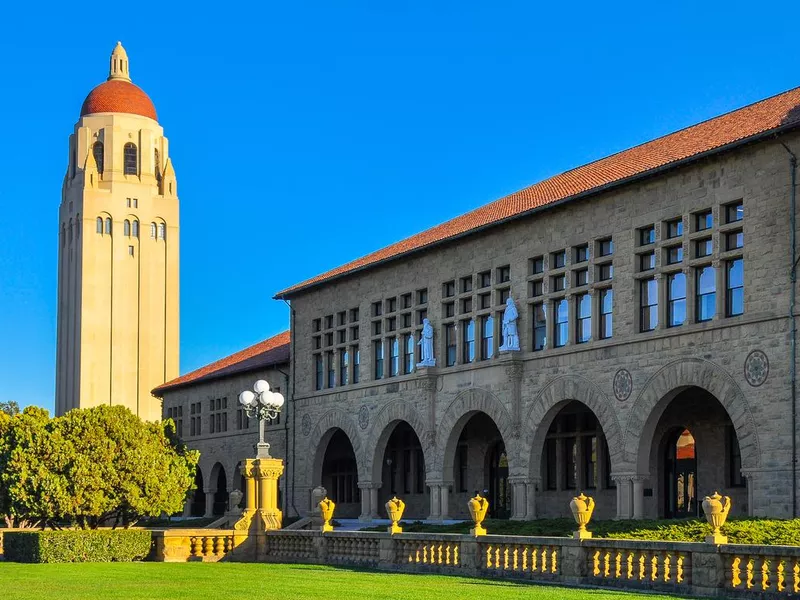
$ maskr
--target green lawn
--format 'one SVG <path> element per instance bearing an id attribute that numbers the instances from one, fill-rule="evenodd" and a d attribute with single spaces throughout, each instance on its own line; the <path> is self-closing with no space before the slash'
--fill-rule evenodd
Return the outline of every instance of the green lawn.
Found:
<path id="1" fill-rule="evenodd" d="M 472 598 L 483 600 L 535 600 L 539 599 L 556 600 L 586 599 L 599 600 L 646 598 L 652 600 L 668 598 L 652 594 L 640 595 L 592 589 L 572 589 L 433 575 L 390 574 L 308 565 L 278 565 L 231 563 L 171 563 L 56 564 L 28 565 L 0 562 L 0 595 L 4 600 L 54 598 L 61 600 L 80 599 L 176 599 L 201 598 L 205 600 L 240 598 L 251 600 L 263 599 L 366 600 L 410 600 Z"/>

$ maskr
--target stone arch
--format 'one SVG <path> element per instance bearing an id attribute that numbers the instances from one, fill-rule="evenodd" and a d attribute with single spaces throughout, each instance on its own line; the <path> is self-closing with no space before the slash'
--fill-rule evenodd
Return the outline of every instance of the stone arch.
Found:
<path id="1" fill-rule="evenodd" d="M 229 475 L 229 471 L 221 461 L 216 461 L 208 472 L 209 474 L 208 480 L 205 483 L 205 487 L 206 491 L 218 491 L 217 487 L 220 470 L 226 476 L 226 486 Z"/>
<path id="2" fill-rule="evenodd" d="M 411 403 L 398 400 L 389 403 L 382 407 L 371 424 L 369 437 L 365 447 L 365 454 L 364 459 L 365 471 L 372 482 L 377 483 L 381 481 L 382 458 L 388 441 L 397 424 L 405 421 L 413 430 L 419 440 L 422 447 L 426 468 L 430 469 L 432 462 L 434 450 L 430 443 L 428 429 L 415 406 Z"/>
<path id="3" fill-rule="evenodd" d="M 654 433 L 660 418 L 671 401 L 680 392 L 689 387 L 699 387 L 712 394 L 724 408 L 731 420 L 740 446 L 743 469 L 758 467 L 760 462 L 760 447 L 755 419 L 741 389 L 730 374 L 713 362 L 702 359 L 679 359 L 664 366 L 648 380 L 630 408 L 625 431 L 625 458 L 639 472 L 646 473 Z"/>
<path id="4" fill-rule="evenodd" d="M 332 409 L 326 413 L 318 420 L 309 437 L 312 441 L 309 454 L 312 458 L 312 468 L 307 471 L 307 486 L 311 489 L 321 480 L 323 463 L 326 451 L 331 438 L 338 429 L 343 431 L 351 443 L 356 459 L 359 481 L 366 481 L 366 470 L 364 466 L 362 444 L 357 427 L 350 415 L 339 409 Z"/>
<path id="5" fill-rule="evenodd" d="M 431 471 L 444 475 L 445 465 L 452 465 L 454 461 L 456 446 L 463 428 L 472 416 L 481 412 L 489 416 L 497 427 L 506 446 L 510 472 L 513 473 L 518 461 L 518 454 L 514 445 L 516 440 L 513 434 L 512 419 L 503 403 L 492 392 L 479 388 L 470 388 L 459 393 L 447 407 L 437 428 L 436 447 Z"/>
<path id="6" fill-rule="evenodd" d="M 530 448 L 528 469 L 531 477 L 535 478 L 540 477 L 541 455 L 546 435 L 553 421 L 563 407 L 571 401 L 578 401 L 592 411 L 600 424 L 607 442 L 613 470 L 623 455 L 624 444 L 622 432 L 613 403 L 596 384 L 583 377 L 574 375 L 564 375 L 556 378 L 548 382 L 532 402 L 524 419 L 523 440 L 530 440 Z"/>

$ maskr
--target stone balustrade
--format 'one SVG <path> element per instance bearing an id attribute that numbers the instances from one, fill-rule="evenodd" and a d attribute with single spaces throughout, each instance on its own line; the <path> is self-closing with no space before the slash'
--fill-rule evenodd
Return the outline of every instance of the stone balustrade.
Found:
<path id="1" fill-rule="evenodd" d="M 765 595 L 777 597 L 797 597 L 800 592 L 800 547 L 737 545 L 727 544 L 719 547 L 725 574 L 724 579 L 725 595 L 737 595 L 741 593 L 752 595 Z"/>
<path id="2" fill-rule="evenodd" d="M 150 559 L 162 562 L 186 562 L 191 561 L 216 562 L 222 560 L 233 560 L 240 554 L 245 558 L 242 553 L 237 553 L 237 549 L 248 541 L 248 533 L 232 530 L 196 529 L 172 529 L 170 530 L 156 530 L 152 531 L 153 541 L 153 548 Z"/>

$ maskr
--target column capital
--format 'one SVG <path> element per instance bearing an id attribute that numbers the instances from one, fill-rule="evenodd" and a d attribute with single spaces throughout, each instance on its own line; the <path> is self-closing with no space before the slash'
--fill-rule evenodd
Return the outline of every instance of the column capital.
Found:
<path id="1" fill-rule="evenodd" d="M 382 482 L 372 482 L 368 481 L 364 482 L 359 481 L 357 484 L 358 488 L 363 490 L 372 489 L 380 489 L 382 486 Z"/>

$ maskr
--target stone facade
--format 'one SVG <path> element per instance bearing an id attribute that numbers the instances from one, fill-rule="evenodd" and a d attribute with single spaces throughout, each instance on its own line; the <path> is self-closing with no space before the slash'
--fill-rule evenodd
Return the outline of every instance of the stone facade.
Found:
<path id="1" fill-rule="evenodd" d="M 735 511 L 756 516 L 790 517 L 793 505 L 790 364 L 790 160 L 782 142 L 800 152 L 800 135 L 791 132 L 779 139 L 759 142 L 709 156 L 622 187 L 576 200 L 289 295 L 295 314 L 293 327 L 294 411 L 294 504 L 305 515 L 312 489 L 328 476 L 331 439 L 345 440 L 344 453 L 353 457 L 361 504 L 356 512 L 365 520 L 384 515 L 383 502 L 392 484 L 400 497 L 413 487 L 393 481 L 387 454 L 389 438 L 400 422 L 415 433 L 414 446 L 396 451 L 423 453 L 425 490 L 408 505 L 407 517 L 466 517 L 465 499 L 477 489 L 487 489 L 517 519 L 568 515 L 568 499 L 586 486 L 597 499 L 596 518 L 642 518 L 671 514 L 676 498 L 696 511 L 696 500 L 717 490 L 734 498 Z M 406 333 L 416 362 L 421 319 L 426 316 L 434 324 L 437 366 L 404 374 Z M 519 306 L 521 352 L 499 354 L 501 305 L 509 292 Z M 728 317 L 727 267 L 740 257 L 744 266 L 743 314 Z M 677 271 L 686 275 L 685 302 L 673 310 L 686 312 L 684 324 L 669 328 L 668 277 Z M 651 331 L 641 331 L 650 312 L 641 310 L 643 280 L 654 276 L 658 282 L 658 325 Z M 601 340 L 601 295 L 613 288 L 613 334 Z M 545 348 L 534 352 L 534 304 L 546 302 Z M 558 301 L 565 297 L 569 307 L 563 347 L 554 347 Z M 482 327 L 486 322 L 493 333 L 491 358 L 481 359 Z M 686 429 L 694 439 L 693 445 L 675 450 L 675 439 Z M 383 347 L 383 378 L 376 379 L 376 345 Z M 469 348 L 465 318 L 475 318 L 473 349 Z M 591 325 L 577 323 L 582 306 L 590 306 Z M 690 453 L 696 457 L 689 471 L 675 471 Z M 649 252 L 654 251 L 654 270 L 641 270 Z M 700 298 L 711 278 L 717 295 Z M 672 489 L 689 481 L 689 499 Z M 613 251 L 606 257 L 602 242 L 613 239 Z M 583 331 L 591 331 L 589 342 L 578 343 Z M 642 243 L 652 225 L 655 241 Z M 743 247 L 738 247 L 736 232 L 743 231 Z M 395 355 L 398 374 L 389 377 Z M 732 207 L 743 205 L 741 221 Z M 449 351 L 457 364 L 446 367 Z M 446 334 L 445 323 L 459 325 Z M 464 362 L 474 350 L 475 362 Z"/>

